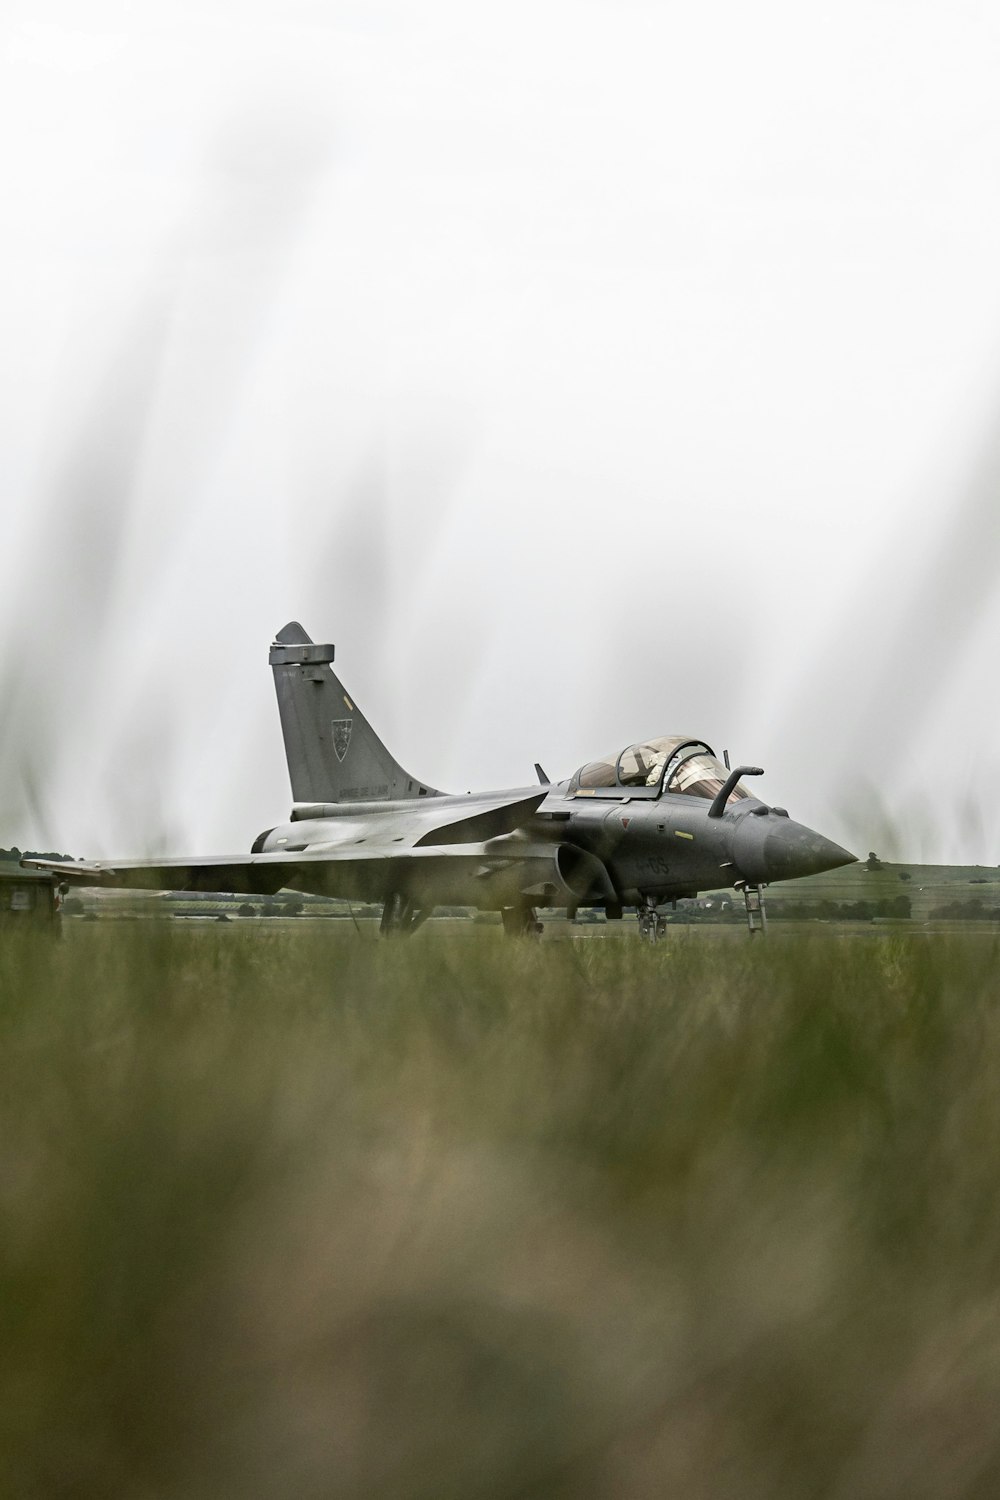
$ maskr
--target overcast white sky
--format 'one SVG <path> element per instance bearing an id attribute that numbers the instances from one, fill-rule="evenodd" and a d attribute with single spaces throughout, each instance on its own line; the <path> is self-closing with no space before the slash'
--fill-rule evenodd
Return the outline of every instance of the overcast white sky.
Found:
<path id="1" fill-rule="evenodd" d="M 6 0 L 0 23 L 0 442 L 2 686 L 0 841 L 86 854 L 237 852 L 288 811 L 289 795 L 266 650 L 289 617 L 337 647 L 337 670 L 406 767 L 445 789 L 525 784 L 538 757 L 553 776 L 644 734 L 690 731 L 768 770 L 760 793 L 853 848 L 939 859 L 1000 860 L 996 686 L 1000 617 L 1000 9 L 989 3 L 657 3 L 545 0 L 524 4 L 281 1 Z"/>

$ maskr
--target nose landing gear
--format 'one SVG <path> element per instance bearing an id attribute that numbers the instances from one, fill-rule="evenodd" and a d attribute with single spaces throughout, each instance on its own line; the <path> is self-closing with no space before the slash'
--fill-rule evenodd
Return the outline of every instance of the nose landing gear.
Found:
<path id="1" fill-rule="evenodd" d="M 666 921 L 658 912 L 655 898 L 647 896 L 638 910 L 638 920 L 641 938 L 654 945 L 666 931 Z"/>

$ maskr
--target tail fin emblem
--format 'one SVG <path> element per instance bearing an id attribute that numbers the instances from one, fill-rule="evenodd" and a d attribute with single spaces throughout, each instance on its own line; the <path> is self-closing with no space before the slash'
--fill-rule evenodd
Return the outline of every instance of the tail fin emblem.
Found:
<path id="1" fill-rule="evenodd" d="M 333 748 L 339 762 L 343 762 L 347 754 L 351 737 L 353 721 L 348 717 L 347 719 L 337 720 L 331 722 Z"/>

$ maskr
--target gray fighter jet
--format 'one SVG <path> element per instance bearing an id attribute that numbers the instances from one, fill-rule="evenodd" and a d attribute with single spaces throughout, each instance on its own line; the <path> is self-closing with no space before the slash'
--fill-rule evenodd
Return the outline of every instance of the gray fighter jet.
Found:
<path id="1" fill-rule="evenodd" d="M 382 933 L 411 934 L 438 905 L 459 905 L 500 912 L 508 935 L 537 933 L 537 908 L 602 908 L 609 919 L 620 919 L 626 905 L 638 908 L 641 931 L 654 942 L 662 929 L 661 907 L 700 892 L 731 888 L 743 893 L 751 933 L 765 928 L 762 889 L 768 883 L 828 870 L 854 861 L 846 850 L 750 795 L 741 780 L 762 774 L 758 767 L 722 765 L 705 742 L 683 734 L 650 739 L 585 764 L 566 780 L 551 784 L 536 764 L 539 786 L 463 795 L 444 794 L 409 774 L 393 758 L 332 669 L 334 646 L 317 644 L 294 621 L 279 631 L 270 652 L 293 797 L 291 820 L 258 835 L 248 856 L 86 862 L 24 861 L 75 884 L 162 890 L 262 894 L 287 889 L 382 904 Z"/>

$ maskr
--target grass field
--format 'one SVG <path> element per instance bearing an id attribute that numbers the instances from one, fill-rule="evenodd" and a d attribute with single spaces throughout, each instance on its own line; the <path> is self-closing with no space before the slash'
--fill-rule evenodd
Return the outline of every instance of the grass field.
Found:
<path id="1" fill-rule="evenodd" d="M 690 929 L 653 950 L 636 941 L 508 943 L 494 929 L 426 930 L 409 942 L 379 943 L 340 924 L 74 924 L 60 941 L 13 934 L 0 946 L 0 1493 L 18 1497 L 390 1497 L 394 1500 L 569 1496 L 755 1500 L 815 1497 L 992 1497 L 1000 1493 L 1000 1006 L 997 934 L 786 937 L 752 944 Z"/>

